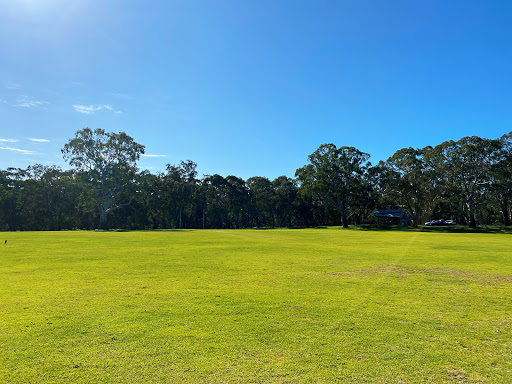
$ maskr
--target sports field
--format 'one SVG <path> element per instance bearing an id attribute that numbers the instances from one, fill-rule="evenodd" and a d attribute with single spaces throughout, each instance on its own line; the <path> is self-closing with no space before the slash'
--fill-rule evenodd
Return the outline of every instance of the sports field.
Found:
<path id="1" fill-rule="evenodd" d="M 360 383 L 512 383 L 512 235 L 483 233 L 432 233 L 416 231 L 370 231 L 329 229 L 153 231 L 149 232 L 50 232 L 2 233 L 0 248 L 0 383 L 95 383 L 99 382 L 140 383 L 200 382 L 209 383 L 312 383 L 337 382 Z"/>

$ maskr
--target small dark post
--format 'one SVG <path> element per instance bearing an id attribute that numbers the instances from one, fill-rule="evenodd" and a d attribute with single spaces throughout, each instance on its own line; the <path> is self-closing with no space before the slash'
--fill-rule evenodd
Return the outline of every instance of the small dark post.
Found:
<path id="1" fill-rule="evenodd" d="M 7 244 L 7 240 L 5 240 L 4 244 Z"/>

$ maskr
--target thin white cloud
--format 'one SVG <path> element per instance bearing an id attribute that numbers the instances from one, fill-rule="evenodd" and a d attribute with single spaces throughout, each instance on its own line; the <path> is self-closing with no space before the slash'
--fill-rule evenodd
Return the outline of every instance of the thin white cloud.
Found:
<path id="1" fill-rule="evenodd" d="M 29 138 L 27 139 L 33 142 L 46 143 L 51 141 L 47 139 L 45 139 L 33 138 Z"/>
<path id="2" fill-rule="evenodd" d="M 39 108 L 46 109 L 45 105 L 49 104 L 48 102 L 44 101 L 35 100 L 27 96 L 21 96 L 16 100 L 16 104 L 12 104 L 14 105 L 12 106 L 29 108 L 34 107 Z"/>
<path id="3" fill-rule="evenodd" d="M 27 107 L 25 108 L 35 107 L 46 108 L 43 106 L 49 103 L 45 102 L 32 100 L 28 100 L 26 101 L 18 101 L 18 103 L 16 104 L 14 104 L 14 106 L 21 107 Z"/>
<path id="4" fill-rule="evenodd" d="M 3 82 L 4 88 L 11 90 L 16 90 L 21 88 L 22 87 L 21 84 L 16 83 L 11 81 L 5 81 Z"/>
<path id="5" fill-rule="evenodd" d="M 93 114 L 99 111 L 100 111 L 104 110 L 113 112 L 116 114 L 122 114 L 122 111 L 117 110 L 113 108 L 113 107 L 109 105 L 104 104 L 102 105 L 73 105 L 74 109 L 78 112 L 84 114 Z"/>
<path id="6" fill-rule="evenodd" d="M 93 106 L 77 105 L 73 105 L 74 108 L 77 112 L 85 114 L 91 114 L 95 113 L 96 109 L 97 108 Z"/>
<path id="7" fill-rule="evenodd" d="M 162 157 L 167 157 L 167 155 L 153 154 L 143 154 L 140 156 L 153 158 Z"/>
<path id="8" fill-rule="evenodd" d="M 73 81 L 70 83 L 74 86 L 81 86 L 82 84 L 81 82 L 77 81 Z"/>
<path id="9" fill-rule="evenodd" d="M 16 139 L 0 139 L 0 143 L 13 143 L 19 141 Z"/>
<path id="10" fill-rule="evenodd" d="M 37 154 L 37 152 L 33 151 L 20 149 L 18 148 L 6 147 L 0 146 L 0 149 L 5 150 L 13 151 L 16 152 L 29 155 Z"/>

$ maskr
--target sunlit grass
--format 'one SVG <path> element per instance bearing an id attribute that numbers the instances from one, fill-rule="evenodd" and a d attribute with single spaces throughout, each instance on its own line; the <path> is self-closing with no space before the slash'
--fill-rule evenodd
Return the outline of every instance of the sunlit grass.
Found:
<path id="1" fill-rule="evenodd" d="M 512 236 L 505 234 L 362 231 L 333 229 L 119 232 L 3 233 L 0 250 L 0 382 L 24 383 L 35 382 L 233 382 L 449 382 L 512 382 Z"/>

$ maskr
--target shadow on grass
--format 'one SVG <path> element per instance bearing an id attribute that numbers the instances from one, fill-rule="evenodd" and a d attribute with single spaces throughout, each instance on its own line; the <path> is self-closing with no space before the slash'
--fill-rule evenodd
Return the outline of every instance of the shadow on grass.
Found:
<path id="1" fill-rule="evenodd" d="M 300 226 L 291 226 L 287 227 L 257 227 L 249 228 L 247 229 L 256 230 L 266 230 L 285 229 L 291 229 L 295 230 L 308 229 L 327 229 L 330 227 L 324 226 L 316 226 L 312 227 Z"/>
<path id="2" fill-rule="evenodd" d="M 260 227 L 246 228 L 252 230 L 260 230 L 289 229 L 297 230 L 306 229 L 328 229 L 345 230 L 368 231 L 388 231 L 411 232 L 422 232 L 445 233 L 479 233 L 502 234 L 512 234 L 512 227 L 496 226 L 482 226 L 475 229 L 472 229 L 466 226 L 433 226 L 429 227 L 425 226 L 414 227 L 408 226 L 363 224 L 361 225 L 352 225 L 346 229 L 339 226 L 323 226 L 305 227 L 299 226 L 276 228 L 270 227 Z M 173 230 L 176 231 L 184 231 L 182 230 Z"/>
<path id="3" fill-rule="evenodd" d="M 198 229 L 108 229 L 110 230 L 95 229 L 94 232 L 146 232 L 188 232 L 195 231 Z"/>
<path id="4" fill-rule="evenodd" d="M 512 234 L 512 227 L 498 226 L 483 226 L 472 229 L 466 226 L 422 226 L 416 227 L 392 225 L 385 225 L 364 224 L 360 225 L 352 225 L 347 229 L 345 229 L 340 226 L 330 227 L 326 226 L 304 227 L 295 226 L 293 227 L 285 227 L 289 229 L 299 230 L 304 229 L 319 229 L 319 230 L 332 228 L 342 230 L 371 231 L 383 231 L 416 232 L 447 233 L 478 233 L 501 234 Z M 196 231 L 199 229 L 113 229 L 108 230 L 94 230 L 97 232 L 187 232 Z M 268 230 L 278 229 L 280 228 L 264 227 L 245 228 L 247 229 L 265 231 Z"/>
<path id="5" fill-rule="evenodd" d="M 442 232 L 451 233 L 478 233 L 501 234 L 512 234 L 512 228 L 508 227 L 498 226 L 485 226 L 474 228 L 465 227 L 461 226 L 448 227 L 444 227 L 422 227 L 420 232 L 435 232 L 444 233 Z"/>
<path id="6" fill-rule="evenodd" d="M 420 228 L 416 228 L 407 226 L 391 225 L 380 225 L 366 224 L 362 224 L 364 225 L 355 226 L 351 226 L 350 228 L 363 231 L 404 231 L 402 232 L 418 231 L 419 229 Z"/>
<path id="7" fill-rule="evenodd" d="M 473 229 L 466 226 L 420 226 L 416 228 L 415 227 L 399 226 L 368 225 L 362 225 L 352 228 L 364 231 L 385 231 L 420 232 L 447 233 L 478 233 L 501 234 L 512 234 L 512 227 L 496 226 L 483 226 Z"/>

